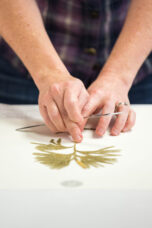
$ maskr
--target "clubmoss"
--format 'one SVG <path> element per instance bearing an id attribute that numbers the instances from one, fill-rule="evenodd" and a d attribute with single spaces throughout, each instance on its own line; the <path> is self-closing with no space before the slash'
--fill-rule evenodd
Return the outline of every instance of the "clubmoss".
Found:
<path id="1" fill-rule="evenodd" d="M 79 166 L 85 169 L 92 167 L 90 166 L 96 167 L 100 167 L 105 165 L 103 164 L 112 164 L 116 162 L 117 160 L 116 158 L 119 154 L 120 150 L 116 150 L 113 146 L 109 147 L 107 147 L 92 151 L 82 151 L 77 149 L 77 145 L 74 142 L 73 146 L 69 147 L 62 145 L 62 141 L 60 137 L 56 142 L 54 139 L 51 139 L 49 144 L 31 143 L 36 145 L 36 149 L 41 152 L 37 153 L 33 153 L 37 161 L 53 169 L 60 169 L 65 167 L 69 165 L 71 161 L 75 161 Z M 72 152 L 68 154 L 63 153 L 64 149 L 70 149 Z M 63 152 L 61 153 L 56 153 L 55 150 L 60 150 Z"/>

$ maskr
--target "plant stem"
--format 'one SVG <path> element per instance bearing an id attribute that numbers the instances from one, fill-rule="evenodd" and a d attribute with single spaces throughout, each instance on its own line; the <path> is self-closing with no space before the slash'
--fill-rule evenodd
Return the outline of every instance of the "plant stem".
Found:
<path id="1" fill-rule="evenodd" d="M 74 160 L 77 160 L 77 156 L 76 151 L 77 153 L 76 147 L 76 143 L 74 143 L 73 150 L 74 148 L 73 156 Z"/>

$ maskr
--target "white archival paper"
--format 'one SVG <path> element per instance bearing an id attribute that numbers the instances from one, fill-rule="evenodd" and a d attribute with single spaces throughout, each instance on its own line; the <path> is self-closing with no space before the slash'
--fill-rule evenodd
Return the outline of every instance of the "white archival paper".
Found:
<path id="1" fill-rule="evenodd" d="M 48 144 L 51 139 L 55 139 L 62 138 L 63 145 L 67 146 L 74 145 L 69 135 L 64 133 L 55 135 L 51 133 L 45 126 L 29 129 L 22 132 L 15 131 L 16 129 L 25 126 L 44 123 L 39 113 L 37 106 L 18 106 L 0 105 L 0 171 L 0 189 L 61 189 L 67 187 L 76 187 L 82 189 L 88 188 L 107 189 L 125 189 L 152 190 L 152 182 L 151 178 L 152 172 L 152 167 L 151 163 L 152 157 L 152 147 L 151 132 L 152 124 L 150 119 L 152 114 L 152 106 L 133 106 L 137 113 L 137 121 L 136 125 L 132 131 L 127 133 L 123 133 L 119 136 L 115 137 L 110 136 L 108 131 L 103 138 L 96 137 L 93 131 L 89 130 L 85 130 L 83 133 L 83 139 L 82 143 L 76 145 L 79 150 L 95 150 L 106 147 L 111 146 L 121 150 L 120 154 L 117 158 L 117 162 L 113 164 L 104 164 L 104 167 L 92 167 L 88 169 L 84 169 L 78 165 L 75 161 L 72 161 L 69 166 L 61 169 L 51 169 L 47 166 L 39 163 L 33 153 L 38 152 L 32 142 L 39 143 Z"/>

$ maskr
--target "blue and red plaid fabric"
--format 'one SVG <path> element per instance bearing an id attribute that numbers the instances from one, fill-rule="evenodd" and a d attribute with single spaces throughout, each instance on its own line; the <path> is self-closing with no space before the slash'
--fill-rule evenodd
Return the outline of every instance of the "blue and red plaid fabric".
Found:
<path id="1" fill-rule="evenodd" d="M 83 80 L 84 84 L 87 86 L 97 78 L 98 74 L 106 61 L 119 34 L 124 23 L 130 2 L 130 0 L 37 0 L 43 19 L 45 27 L 52 42 L 62 60 L 71 74 Z M 0 57 L 9 61 L 24 77 L 28 77 L 29 75 L 23 64 L 22 64 L 20 60 L 2 38 L 0 40 Z M 148 75 L 152 73 L 152 53 L 146 60 L 137 75 L 133 83 L 136 84 Z"/>

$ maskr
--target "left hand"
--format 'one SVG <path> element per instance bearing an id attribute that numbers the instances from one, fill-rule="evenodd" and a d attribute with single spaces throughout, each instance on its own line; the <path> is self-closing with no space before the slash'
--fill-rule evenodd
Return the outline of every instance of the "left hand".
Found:
<path id="1" fill-rule="evenodd" d="M 121 79 L 117 78 L 117 75 L 113 76 L 107 76 L 107 75 L 102 77 L 98 77 L 91 85 L 88 89 L 89 95 L 90 95 L 89 99 L 87 103 L 84 107 L 82 111 L 82 116 L 86 117 L 99 112 L 102 108 L 102 113 L 109 113 L 114 112 L 117 105 L 121 102 L 125 102 L 129 105 L 128 106 L 122 105 L 119 106 L 117 110 L 118 111 L 123 113 L 117 116 L 113 126 L 111 130 L 110 129 L 111 135 L 115 136 L 120 134 L 120 132 L 124 132 L 128 131 L 133 127 L 135 123 L 136 115 L 134 111 L 130 108 L 130 103 L 128 97 L 128 90 L 129 90 L 125 84 Z M 104 116 L 100 118 L 96 128 L 96 134 L 100 136 L 103 136 L 107 129 L 111 120 L 112 116 Z"/>

